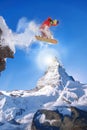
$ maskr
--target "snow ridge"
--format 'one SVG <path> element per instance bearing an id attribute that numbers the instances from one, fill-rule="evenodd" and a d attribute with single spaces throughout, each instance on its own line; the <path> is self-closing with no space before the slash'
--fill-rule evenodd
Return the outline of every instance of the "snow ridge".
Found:
<path id="1" fill-rule="evenodd" d="M 4 130 L 8 130 L 5 128 L 9 128 L 12 130 L 22 129 L 23 130 L 27 130 L 30 129 L 34 113 L 39 109 L 46 109 L 53 110 L 58 109 L 60 113 L 64 114 L 70 114 L 70 110 L 69 108 L 70 106 L 74 106 L 87 111 L 87 85 L 81 84 L 80 82 L 76 81 L 70 76 L 66 73 L 64 68 L 63 67 L 56 58 L 53 58 L 53 61 L 48 68 L 46 72 L 42 78 L 40 78 L 36 86 L 37 87 L 32 90 L 18 90 L 10 92 L 4 91 L 0 91 L 0 120 L 1 124 L 0 125 L 0 129 Z M 44 122 L 45 118 L 45 117 L 43 114 L 40 118 L 40 122 Z M 54 120 L 51 121 L 55 122 Z M 48 121 L 51 123 L 53 122 Z M 27 128 L 28 125 L 28 129 Z"/>

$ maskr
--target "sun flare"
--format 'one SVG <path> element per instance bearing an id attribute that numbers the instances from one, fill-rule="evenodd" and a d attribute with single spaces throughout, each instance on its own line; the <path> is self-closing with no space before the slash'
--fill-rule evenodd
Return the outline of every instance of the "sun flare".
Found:
<path id="1" fill-rule="evenodd" d="M 45 69 L 52 64 L 53 64 L 53 60 L 55 56 L 56 57 L 57 56 L 57 52 L 53 49 L 46 48 L 46 49 L 41 50 L 38 55 L 36 59 L 38 61 L 36 61 L 39 68 L 41 69 Z"/>

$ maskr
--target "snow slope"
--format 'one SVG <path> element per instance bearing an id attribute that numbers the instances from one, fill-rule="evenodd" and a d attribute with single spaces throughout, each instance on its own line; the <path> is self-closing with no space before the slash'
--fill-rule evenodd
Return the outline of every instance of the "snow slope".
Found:
<path id="1" fill-rule="evenodd" d="M 11 29 L 7 28 L 9 27 L 7 26 L 5 21 L 1 15 L 0 18 L 0 28 L 2 32 L 2 35 L 0 37 L 0 45 L 5 46 L 6 46 L 6 45 L 10 47 L 13 52 L 15 51 L 14 46 L 13 39 L 13 35 Z"/>
<path id="2" fill-rule="evenodd" d="M 43 108 L 51 110 L 57 109 L 61 112 L 60 113 L 66 114 L 70 114 L 70 111 L 69 106 L 74 106 L 79 108 L 83 110 L 87 110 L 87 85 L 82 84 L 79 82 L 74 80 L 73 77 L 69 76 L 65 71 L 65 70 L 62 65 L 61 65 L 57 59 L 58 58 L 53 58 L 53 62 L 52 63 L 48 68 L 43 77 L 38 80 L 36 87 L 32 90 L 25 90 L 27 91 L 21 90 L 17 90 L 9 92 L 10 91 L 0 91 L 0 129 L 3 130 L 26 130 L 30 130 L 31 124 L 33 117 L 34 113 L 39 109 L 43 109 Z M 44 122 L 42 121 L 45 120 L 45 117 L 44 115 L 40 118 L 40 122 Z"/>

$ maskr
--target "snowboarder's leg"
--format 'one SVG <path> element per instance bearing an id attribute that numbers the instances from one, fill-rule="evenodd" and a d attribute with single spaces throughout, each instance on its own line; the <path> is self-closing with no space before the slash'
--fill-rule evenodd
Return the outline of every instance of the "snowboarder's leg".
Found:
<path id="1" fill-rule="evenodd" d="M 52 39 L 53 37 L 51 31 L 50 31 L 48 26 L 45 27 L 45 32 L 47 36 L 47 37 Z"/>
<path id="2" fill-rule="evenodd" d="M 51 38 L 53 38 L 52 34 L 48 28 L 47 25 L 44 29 L 40 29 L 42 37 L 49 38 L 53 39 Z"/>
<path id="3" fill-rule="evenodd" d="M 41 32 L 42 37 L 48 38 L 47 37 L 47 35 L 43 32 Z"/>

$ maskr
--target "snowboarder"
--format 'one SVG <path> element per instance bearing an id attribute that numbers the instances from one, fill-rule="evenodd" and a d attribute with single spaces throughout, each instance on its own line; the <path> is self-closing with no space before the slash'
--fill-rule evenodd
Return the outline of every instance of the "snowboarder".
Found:
<path id="1" fill-rule="evenodd" d="M 58 20 L 52 20 L 52 18 L 48 17 L 48 19 L 44 21 L 40 27 L 40 30 L 42 37 L 51 38 L 53 38 L 51 33 L 49 29 L 51 26 L 56 26 L 60 23 L 59 22 Z"/>
<path id="2" fill-rule="evenodd" d="M 52 20 L 52 18 L 48 17 L 42 24 L 40 27 L 41 36 L 35 36 L 37 40 L 38 40 L 51 43 L 56 44 L 58 41 L 54 39 L 52 34 L 50 30 L 48 29 L 52 26 L 57 26 L 59 23 L 59 21 L 55 19 L 56 20 Z"/>

